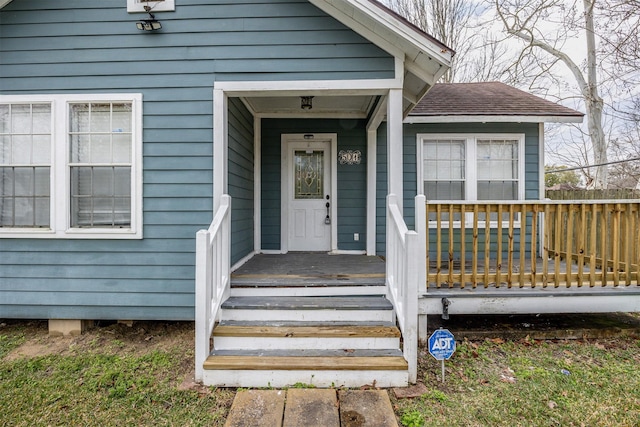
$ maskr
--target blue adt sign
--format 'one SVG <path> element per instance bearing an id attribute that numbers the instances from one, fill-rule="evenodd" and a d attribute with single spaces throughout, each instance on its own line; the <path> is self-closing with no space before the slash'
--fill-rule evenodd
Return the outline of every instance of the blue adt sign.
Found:
<path id="1" fill-rule="evenodd" d="M 445 360 L 450 358 L 456 350 L 456 343 L 453 335 L 448 329 L 437 329 L 430 337 L 428 341 L 429 353 L 437 360 Z"/>

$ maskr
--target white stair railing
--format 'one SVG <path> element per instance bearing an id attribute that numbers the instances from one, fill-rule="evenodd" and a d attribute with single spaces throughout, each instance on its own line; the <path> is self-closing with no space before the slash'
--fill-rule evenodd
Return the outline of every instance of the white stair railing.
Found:
<path id="1" fill-rule="evenodd" d="M 386 259 L 387 271 L 386 276 L 387 296 L 393 304 L 403 339 L 403 355 L 408 364 L 409 381 L 414 384 L 417 379 L 418 329 L 418 291 L 420 283 L 424 284 L 424 278 L 426 266 L 426 236 L 425 197 L 421 196 L 416 196 L 416 231 L 409 231 L 397 203 L 397 195 L 389 194 L 387 198 L 387 236 Z"/>
<path id="2" fill-rule="evenodd" d="M 220 305 L 229 297 L 230 279 L 230 253 L 231 231 L 231 197 L 225 194 L 221 196 L 220 206 L 216 213 L 210 226 L 207 230 L 198 231 L 196 237 L 196 258 L 195 311 L 195 381 L 202 381 L 204 372 L 203 365 L 211 350 L 211 336 L 215 323 L 218 319 Z"/>

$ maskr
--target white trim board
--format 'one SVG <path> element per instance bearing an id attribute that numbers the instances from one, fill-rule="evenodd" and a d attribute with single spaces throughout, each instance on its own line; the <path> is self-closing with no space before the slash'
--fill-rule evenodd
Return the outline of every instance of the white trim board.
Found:
<path id="1" fill-rule="evenodd" d="M 432 123 L 582 123 L 583 117 L 565 116 L 549 116 L 501 115 L 441 115 L 439 116 L 408 116 L 404 119 L 404 123 L 409 124 Z"/>
<path id="2" fill-rule="evenodd" d="M 229 97 L 240 97 L 245 96 L 262 97 L 278 95 L 283 96 L 306 96 L 357 95 L 385 95 L 389 89 L 402 89 L 402 79 L 390 79 L 331 80 L 287 81 L 254 81 L 232 82 L 215 82 L 213 88 L 223 90 Z"/>
<path id="3" fill-rule="evenodd" d="M 552 291 L 545 295 L 535 296 L 505 296 L 471 295 L 460 297 L 443 294 L 430 294 L 429 297 L 421 296 L 419 300 L 419 314 L 437 315 L 442 314 L 442 298 L 446 297 L 451 303 L 448 307 L 449 315 L 466 314 L 475 314 L 479 315 L 494 314 L 582 313 L 631 312 L 640 312 L 640 296 L 621 292 L 620 295 L 580 295 L 580 292 L 576 292 L 572 295 L 568 294 L 562 295 L 551 295 Z"/>

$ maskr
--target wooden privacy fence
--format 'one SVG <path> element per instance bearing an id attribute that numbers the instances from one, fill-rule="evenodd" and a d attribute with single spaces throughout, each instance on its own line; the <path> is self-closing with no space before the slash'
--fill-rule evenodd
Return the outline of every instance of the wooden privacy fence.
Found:
<path id="1" fill-rule="evenodd" d="M 576 189 L 574 190 L 545 190 L 546 198 L 553 200 L 570 200 L 574 201 L 589 200 L 636 199 L 640 199 L 640 190 L 630 189 Z"/>
<path id="2" fill-rule="evenodd" d="M 640 258 L 640 201 L 592 201 L 449 202 L 427 203 L 426 214 L 429 229 L 427 235 L 427 287 L 496 287 L 577 286 L 638 285 Z"/>

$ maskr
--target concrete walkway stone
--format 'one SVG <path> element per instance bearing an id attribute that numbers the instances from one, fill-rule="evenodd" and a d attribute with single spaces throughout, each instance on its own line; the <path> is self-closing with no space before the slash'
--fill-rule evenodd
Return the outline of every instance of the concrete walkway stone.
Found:
<path id="1" fill-rule="evenodd" d="M 287 390 L 244 390 L 237 393 L 224 427 L 399 427 L 386 390 L 341 390 L 337 392 L 335 389 L 291 389 Z"/>
<path id="2" fill-rule="evenodd" d="M 340 411 L 341 427 L 398 427 L 397 421 L 386 390 L 339 390 Z"/>
<path id="3" fill-rule="evenodd" d="M 229 415 L 225 423 L 225 427 L 281 427 L 282 423 L 286 392 L 282 390 L 244 390 L 238 392 L 231 407 Z"/>
<path id="4" fill-rule="evenodd" d="M 285 409 L 283 427 L 319 426 L 326 427 L 340 427 L 340 420 L 338 407 L 338 403 L 335 390 L 329 389 L 289 389 L 287 392 L 286 405 Z"/>

